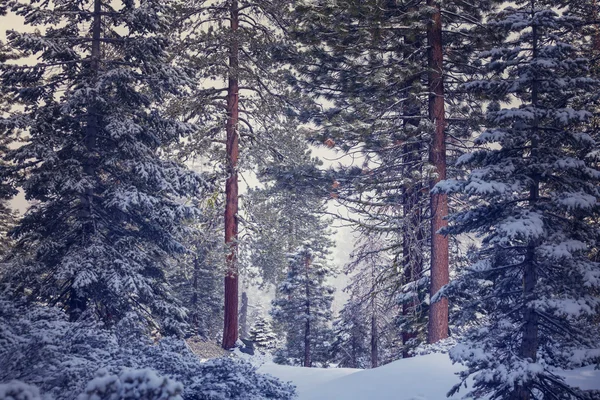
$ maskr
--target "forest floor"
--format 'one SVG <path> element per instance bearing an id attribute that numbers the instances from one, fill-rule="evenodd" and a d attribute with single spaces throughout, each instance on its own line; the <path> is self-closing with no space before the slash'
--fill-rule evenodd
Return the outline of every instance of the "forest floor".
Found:
<path id="1" fill-rule="evenodd" d="M 456 374 L 463 367 L 452 364 L 446 354 L 429 354 L 396 361 L 378 368 L 366 370 L 342 368 L 307 368 L 278 365 L 268 361 L 261 365 L 258 372 L 271 374 L 285 381 L 290 381 L 297 386 L 298 400 L 334 400 L 338 399 L 351 400 L 441 400 L 447 399 L 446 394 L 458 381 Z M 560 373 L 566 377 L 568 383 L 586 390 L 600 390 L 600 371 L 590 367 Z M 459 393 L 451 399 L 459 399 L 469 391 L 462 387 Z"/>

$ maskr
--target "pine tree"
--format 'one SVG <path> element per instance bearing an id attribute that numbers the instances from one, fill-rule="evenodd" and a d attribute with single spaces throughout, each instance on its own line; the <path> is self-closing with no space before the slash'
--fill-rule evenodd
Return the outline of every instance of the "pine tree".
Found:
<path id="1" fill-rule="evenodd" d="M 285 34 L 289 24 L 290 3 L 285 1 L 211 0 L 188 0 L 181 2 L 180 13 L 182 22 L 180 28 L 182 39 L 178 45 L 180 58 L 186 65 L 198 72 L 197 87 L 186 100 L 175 102 L 174 107 L 186 120 L 199 120 L 201 127 L 189 137 L 191 146 L 213 161 L 224 172 L 225 200 L 225 242 L 229 248 L 225 278 L 225 307 L 223 348 L 233 348 L 238 335 L 239 242 L 239 195 L 238 180 L 240 171 L 254 167 L 254 156 L 278 151 L 277 146 L 278 139 L 296 130 L 297 104 L 298 95 L 289 89 L 286 83 L 290 78 L 288 55 L 293 48 Z M 210 153 L 200 150 L 211 146 Z M 263 150 L 248 154 L 257 148 Z"/>
<path id="2" fill-rule="evenodd" d="M 271 321 L 263 316 L 258 318 L 252 327 L 249 332 L 249 338 L 253 343 L 255 349 L 262 353 L 274 351 L 276 349 L 278 340 L 273 330 L 271 325 Z"/>
<path id="3" fill-rule="evenodd" d="M 351 299 L 346 302 L 333 326 L 335 339 L 332 345 L 332 352 L 334 355 L 334 360 L 338 363 L 339 367 L 352 368 L 369 368 L 372 364 L 370 357 L 370 347 L 368 341 L 370 334 L 367 320 L 364 314 L 362 304 L 358 301 Z"/>
<path id="4" fill-rule="evenodd" d="M 336 198 L 361 217 L 353 221 L 364 236 L 377 237 L 389 243 L 383 247 L 396 262 L 390 265 L 390 279 L 414 287 L 427 273 L 431 278 L 429 282 L 431 296 L 447 281 L 449 264 L 447 239 L 437 231 L 444 226 L 448 205 L 444 193 L 429 193 L 427 188 L 446 175 L 446 158 L 460 150 L 460 138 L 468 137 L 473 127 L 466 118 L 478 107 L 471 95 L 457 87 L 474 70 L 471 61 L 473 44 L 486 35 L 471 35 L 467 28 L 478 25 L 492 1 L 472 3 L 461 1 L 390 1 L 386 0 L 354 1 L 301 1 L 297 11 L 302 16 L 297 29 L 299 39 L 305 47 L 306 62 L 300 64 L 299 86 L 330 101 L 324 111 L 313 116 L 314 122 L 321 127 L 315 138 L 350 154 L 360 154 L 364 161 L 361 169 L 353 165 L 337 177 L 340 187 Z M 430 308 L 429 342 L 434 342 L 448 335 L 448 307 L 444 298 Z M 419 306 L 408 302 L 404 308 L 404 318 L 409 318 Z M 414 336 L 414 332 L 404 332 L 407 338 Z"/>
<path id="5" fill-rule="evenodd" d="M 27 198 L 39 202 L 30 208 L 16 229 L 19 239 L 17 247 L 29 256 L 9 275 L 14 292 L 29 294 L 30 300 L 62 306 L 74 321 L 89 310 L 111 324 L 133 310 L 146 318 L 147 322 L 169 331 L 177 331 L 185 313 L 170 293 L 164 276 L 172 256 L 185 250 L 180 237 L 189 233 L 182 222 L 198 213 L 196 208 L 181 201 L 185 196 L 199 196 L 204 183 L 200 176 L 173 162 L 160 158 L 160 147 L 169 145 L 191 130 L 191 126 L 163 116 L 158 105 L 168 94 L 176 94 L 191 82 L 184 70 L 169 65 L 164 33 L 171 22 L 169 9 L 162 1 L 120 2 L 66 0 L 37 3 L 8 2 L 11 11 L 25 18 L 27 25 L 41 27 L 34 33 L 8 32 L 8 46 L 25 57 L 34 55 L 36 60 L 1 65 L 1 91 L 14 106 L 9 116 L 0 121 L 2 136 L 23 145 L 6 153 L 5 162 L 13 165 L 2 178 L 13 180 L 24 189 Z"/>
<path id="6" fill-rule="evenodd" d="M 326 363 L 328 359 L 330 332 L 328 325 L 332 317 L 331 307 L 334 288 L 326 284 L 326 279 L 332 275 L 332 270 L 326 263 L 326 254 L 322 238 L 313 236 L 293 253 L 289 255 L 289 271 L 286 279 L 278 286 L 278 297 L 273 302 L 273 308 L 271 312 L 275 321 L 282 326 L 286 336 L 285 348 L 278 355 L 279 362 L 290 362 L 310 368 L 315 363 Z"/>
<path id="7" fill-rule="evenodd" d="M 185 256 L 180 258 L 168 276 L 176 296 L 182 304 L 188 310 L 187 319 L 191 335 L 197 335 L 206 340 L 216 340 L 221 333 L 223 313 L 223 290 L 222 279 L 224 268 L 222 235 L 223 231 L 222 220 L 222 201 L 217 194 L 209 199 L 201 206 L 202 216 L 194 222 L 194 234 L 185 240 L 185 244 L 189 249 Z"/>
<path id="8" fill-rule="evenodd" d="M 592 250 L 598 247 L 599 236 L 596 223 L 600 209 L 598 132 L 591 123 L 593 110 L 597 110 L 597 100 L 591 93 L 597 92 L 599 81 L 590 77 L 590 61 L 583 50 L 582 21 L 571 12 L 572 3 L 541 0 L 519 0 L 489 18 L 487 28 L 498 35 L 496 44 L 479 55 L 486 62 L 483 77 L 466 85 L 465 89 L 480 93 L 489 104 L 485 118 L 485 129 L 476 140 L 479 149 L 459 159 L 459 164 L 473 168 L 465 180 L 443 182 L 438 190 L 463 193 L 475 202 L 469 210 L 451 215 L 449 233 L 475 232 L 483 238 L 478 262 L 467 269 L 445 292 L 471 296 L 463 308 L 471 326 L 462 343 L 451 351 L 452 358 L 467 365 L 463 378 L 474 376 L 473 396 L 520 400 L 547 398 L 564 399 L 584 398 L 583 394 L 556 375 L 556 369 L 593 364 L 599 362 L 596 351 L 600 336 L 597 327 L 589 323 L 599 314 L 600 300 L 594 294 L 600 285 L 600 264 L 591 258 Z"/>

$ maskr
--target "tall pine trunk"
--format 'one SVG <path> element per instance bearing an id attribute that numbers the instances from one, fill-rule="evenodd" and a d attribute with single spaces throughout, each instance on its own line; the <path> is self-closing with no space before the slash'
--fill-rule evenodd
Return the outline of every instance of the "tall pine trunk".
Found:
<path id="1" fill-rule="evenodd" d="M 446 178 L 445 114 L 444 103 L 442 28 L 441 13 L 440 6 L 433 0 L 427 0 L 427 5 L 436 9 L 428 25 L 427 34 L 428 43 L 429 116 L 435 126 L 433 137 L 429 152 L 429 160 L 434 166 L 437 175 L 431 184 L 432 188 L 437 182 Z M 431 275 L 430 296 L 435 295 L 443 286 L 449 282 L 449 245 L 447 237 L 436 232 L 447 226 L 446 218 L 448 214 L 448 199 L 446 193 L 431 193 Z M 430 306 L 429 313 L 428 342 L 433 343 L 448 337 L 448 300 L 444 298 Z"/>
<path id="2" fill-rule="evenodd" d="M 224 312 L 223 349 L 230 349 L 234 347 L 238 337 L 238 278 L 237 253 L 238 221 L 237 217 L 238 209 L 238 159 L 239 155 L 238 116 L 239 84 L 238 80 L 239 66 L 239 42 L 237 36 L 239 20 L 238 0 L 232 0 L 230 7 L 230 16 L 231 38 L 229 58 L 229 68 L 227 102 L 226 147 L 227 159 L 226 203 L 225 216 L 225 243 L 228 248 L 229 252 L 226 258 L 226 264 L 227 270 L 225 280 L 224 295 L 225 299 Z"/>

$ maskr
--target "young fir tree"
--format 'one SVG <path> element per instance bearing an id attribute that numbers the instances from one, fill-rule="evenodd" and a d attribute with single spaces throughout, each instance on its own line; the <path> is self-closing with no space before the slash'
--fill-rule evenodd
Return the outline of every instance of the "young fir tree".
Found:
<path id="1" fill-rule="evenodd" d="M 369 342 L 370 332 L 367 319 L 364 314 L 364 310 L 360 301 L 350 299 L 345 304 L 341 310 L 338 319 L 334 322 L 333 329 L 335 338 L 332 347 L 333 358 L 340 368 L 367 368 L 371 366 L 371 354 Z"/>
<path id="2" fill-rule="evenodd" d="M 13 107 L 10 114 L 0 120 L 1 134 L 21 146 L 8 152 L 4 160 L 11 165 L 2 179 L 13 179 L 23 188 L 28 199 L 38 201 L 25 215 L 16 230 L 19 237 L 17 246 L 27 256 L 7 276 L 13 292 L 28 295 L 31 300 L 61 307 L 76 321 L 86 309 L 110 323 L 133 311 L 163 330 L 177 331 L 185 313 L 170 292 L 164 277 L 172 256 L 185 250 L 180 240 L 187 230 L 182 222 L 196 215 L 198 209 L 182 202 L 180 198 L 199 195 L 204 184 L 200 176 L 174 162 L 161 159 L 159 149 L 191 131 L 191 126 L 164 117 L 157 106 L 167 95 L 178 92 L 191 82 L 187 74 L 169 64 L 166 49 L 168 43 L 163 34 L 170 24 L 168 7 L 162 1 L 122 2 L 65 0 L 32 3 L 8 2 L 11 11 L 23 17 L 27 25 L 39 28 L 33 33 L 8 32 L 8 46 L 26 58 L 22 64 L 3 64 L 0 73 L 1 91 Z"/>
<path id="3" fill-rule="evenodd" d="M 556 373 L 557 369 L 598 363 L 599 328 L 590 323 L 599 313 L 600 301 L 595 295 L 600 285 L 600 264 L 589 256 L 600 240 L 596 223 L 600 209 L 600 175 L 598 145 L 600 137 L 591 122 L 593 110 L 597 110 L 596 93 L 599 81 L 590 77 L 590 61 L 585 56 L 580 19 L 571 14 L 571 3 L 542 0 L 519 0 L 489 18 L 487 27 L 498 34 L 499 43 L 481 54 L 488 78 L 469 83 L 465 89 L 480 92 L 489 103 L 485 121 L 486 127 L 477 140 L 480 149 L 459 159 L 459 163 L 474 168 L 465 180 L 444 182 L 439 189 L 466 194 L 475 203 L 469 210 L 454 214 L 450 220 L 452 233 L 475 232 L 482 236 L 480 260 L 465 271 L 445 292 L 464 293 L 471 297 L 463 306 L 471 325 L 461 344 L 451 351 L 451 357 L 469 367 L 462 374 L 463 379 L 474 377 L 474 386 L 470 395 L 479 398 L 489 395 L 495 399 L 573 399 L 585 397 L 578 389 L 571 387 Z M 451 392 L 460 390 L 458 384 Z"/>
<path id="4" fill-rule="evenodd" d="M 289 255 L 289 271 L 286 279 L 278 286 L 278 297 L 273 302 L 273 308 L 271 312 L 275 321 L 282 327 L 286 337 L 285 347 L 278 352 L 276 360 L 282 363 L 289 362 L 306 367 L 312 367 L 314 363 L 328 363 L 329 357 L 330 329 L 328 325 L 332 317 L 331 305 L 332 305 L 334 288 L 326 283 L 327 278 L 331 277 L 333 273 L 332 269 L 327 265 L 325 239 L 318 231 L 294 252 Z"/>
<path id="5" fill-rule="evenodd" d="M 249 331 L 249 338 L 252 342 L 255 350 L 264 353 L 274 351 L 277 347 L 278 339 L 272 327 L 272 322 L 263 316 L 260 316 Z"/>

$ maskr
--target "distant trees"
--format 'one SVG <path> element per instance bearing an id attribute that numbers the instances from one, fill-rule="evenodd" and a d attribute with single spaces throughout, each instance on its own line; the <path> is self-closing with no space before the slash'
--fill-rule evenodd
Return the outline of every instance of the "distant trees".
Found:
<path id="1" fill-rule="evenodd" d="M 221 334 L 223 315 L 223 289 L 222 278 L 225 267 L 223 258 L 224 248 L 222 237 L 222 202 L 217 193 L 205 200 L 203 204 L 199 205 L 202 215 L 189 225 L 192 235 L 183 241 L 189 251 L 177 260 L 168 273 L 168 278 L 176 297 L 187 310 L 186 320 L 188 324 L 188 332 L 205 340 L 215 340 Z"/>
<path id="2" fill-rule="evenodd" d="M 600 207 L 598 141 L 600 137 L 592 119 L 597 110 L 598 80 L 591 75 L 591 61 L 584 50 L 583 21 L 574 13 L 570 2 L 529 0 L 517 1 L 489 17 L 486 26 L 497 35 L 497 41 L 479 55 L 485 61 L 481 79 L 465 84 L 465 89 L 478 92 L 488 104 L 484 130 L 476 140 L 477 149 L 459 159 L 459 164 L 473 169 L 464 180 L 443 182 L 437 190 L 468 195 L 470 200 L 468 210 L 451 215 L 449 233 L 474 232 L 482 236 L 478 262 L 463 271 L 461 276 L 446 289 L 447 293 L 467 294 L 471 298 L 463 307 L 473 324 L 460 344 L 451 351 L 452 358 L 468 365 L 462 377 L 474 376 L 474 392 L 478 396 L 490 395 L 495 398 L 536 399 L 541 398 L 580 399 L 584 394 L 555 374 L 556 369 L 598 363 L 599 330 L 590 323 L 597 316 L 600 304 L 596 293 L 600 284 L 600 263 L 590 258 L 600 239 L 596 224 Z"/>
<path id="3" fill-rule="evenodd" d="M 380 246 L 385 246 L 385 242 L 369 239 L 361 239 L 355 245 L 360 256 L 355 258 L 345 269 L 345 273 L 349 276 L 350 282 L 344 290 L 349 294 L 349 299 L 344 306 L 334 324 L 335 341 L 333 347 L 333 357 L 341 366 L 359 368 L 373 368 L 399 358 L 402 354 L 402 350 L 398 346 L 401 340 L 402 325 L 397 321 L 402 308 L 401 304 L 397 299 L 398 288 L 394 285 L 399 285 L 403 283 L 390 277 L 389 265 L 391 262 L 388 255 L 382 251 Z"/>

